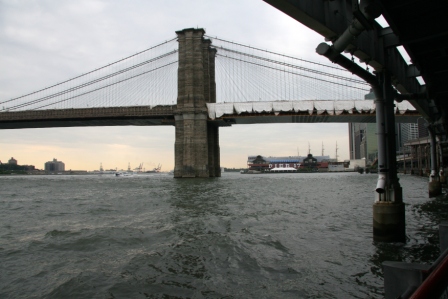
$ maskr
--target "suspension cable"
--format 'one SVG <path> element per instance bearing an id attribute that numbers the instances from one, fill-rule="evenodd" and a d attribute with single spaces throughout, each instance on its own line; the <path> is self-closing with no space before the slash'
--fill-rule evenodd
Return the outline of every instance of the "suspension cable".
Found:
<path id="1" fill-rule="evenodd" d="M 31 93 L 26 94 L 16 98 L 11 99 L 6 101 L 0 102 L 0 104 L 2 104 L 16 100 L 20 99 L 27 96 L 52 88 L 71 81 L 82 77 L 100 70 L 116 64 L 123 61 L 151 50 L 163 45 L 164 45 L 177 39 L 177 37 L 159 44 L 142 51 L 136 53 L 127 57 L 121 59 L 114 62 L 88 72 L 72 78 L 67 80 L 48 87 L 39 90 Z"/>

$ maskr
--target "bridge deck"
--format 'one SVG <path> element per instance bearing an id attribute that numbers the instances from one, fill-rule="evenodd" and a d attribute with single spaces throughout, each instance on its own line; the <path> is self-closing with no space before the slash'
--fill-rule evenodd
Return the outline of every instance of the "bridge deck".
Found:
<path id="1" fill-rule="evenodd" d="M 207 104 L 210 119 L 229 125 L 234 124 L 278 123 L 314 123 L 318 122 L 335 123 L 347 123 L 351 122 L 368 123 L 372 123 L 376 122 L 375 104 L 372 100 L 319 100 L 313 101 L 295 101 L 261 102 L 229 103 L 223 103 Z M 400 103 L 395 103 L 396 109 L 396 122 L 407 123 L 415 122 L 420 115 L 418 112 L 410 103 L 404 101 Z"/>
<path id="2" fill-rule="evenodd" d="M 229 126 L 233 124 L 282 123 L 314 123 L 318 122 L 335 123 L 347 123 L 351 122 L 374 123 L 376 115 L 373 101 L 365 100 L 358 101 L 310 101 L 221 103 L 207 104 L 209 120 L 219 126 Z M 96 108 L 72 109 L 38 110 L 33 110 L 10 112 L 0 112 L 0 129 L 42 128 L 49 127 L 115 126 L 143 126 L 174 125 L 174 113 L 177 105 L 168 105 L 164 106 L 143 106 Z M 420 115 L 408 102 L 396 103 L 396 122 L 408 123 L 415 122 Z"/>
<path id="3" fill-rule="evenodd" d="M 108 107 L 71 109 L 39 110 L 33 110 L 10 112 L 0 112 L 0 129 L 40 128 L 51 127 L 71 127 L 94 126 L 127 126 L 131 125 L 136 126 L 174 125 L 174 110 L 177 105 L 167 105 L 165 106 L 154 106 Z"/>

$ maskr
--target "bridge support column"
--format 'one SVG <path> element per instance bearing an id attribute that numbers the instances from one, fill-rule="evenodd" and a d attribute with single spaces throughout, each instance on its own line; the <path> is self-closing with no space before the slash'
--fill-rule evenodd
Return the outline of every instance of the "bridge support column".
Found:
<path id="1" fill-rule="evenodd" d="M 175 149 L 175 161 L 174 178 L 181 178 L 211 177 L 220 176 L 219 156 L 219 142 L 218 127 L 214 127 L 208 123 L 208 117 L 206 103 L 216 102 L 216 96 L 214 62 L 216 50 L 210 47 L 211 41 L 203 38 L 205 30 L 189 28 L 176 32 L 178 36 L 179 48 L 178 89 L 177 107 L 175 113 L 175 128 L 176 132 Z"/>
<path id="2" fill-rule="evenodd" d="M 209 124 L 207 129 L 208 135 L 208 140 L 209 162 L 209 176 L 212 177 L 220 177 L 221 175 L 220 159 L 219 136 L 219 128 L 216 126 Z"/>
<path id="3" fill-rule="evenodd" d="M 208 161 L 207 134 L 207 116 L 203 114 L 185 113 L 180 115 L 175 115 L 176 138 L 175 143 L 175 162 L 174 177 L 192 178 L 197 177 L 209 177 Z"/>
<path id="4" fill-rule="evenodd" d="M 375 202 L 373 205 L 373 236 L 375 241 L 390 242 L 405 242 L 405 210 L 402 195 L 402 190 L 397 176 L 396 159 L 395 130 L 395 126 L 394 113 L 395 107 L 392 95 L 392 89 L 390 79 L 390 75 L 385 70 L 380 76 L 382 84 L 382 91 L 374 89 L 376 97 L 376 115 L 378 138 L 378 172 L 379 176 L 375 194 Z"/>

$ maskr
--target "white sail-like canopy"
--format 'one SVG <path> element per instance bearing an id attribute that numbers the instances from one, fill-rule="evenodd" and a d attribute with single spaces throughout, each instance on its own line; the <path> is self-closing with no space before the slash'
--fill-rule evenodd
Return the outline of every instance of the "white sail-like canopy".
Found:
<path id="1" fill-rule="evenodd" d="M 310 115 L 314 114 L 321 115 L 325 113 L 329 115 L 341 115 L 342 113 L 353 114 L 354 112 L 363 113 L 375 113 L 375 103 L 371 100 L 304 100 L 302 101 L 289 101 L 267 102 L 215 103 L 207 103 L 209 118 L 212 119 L 220 118 L 224 115 L 229 115 L 245 113 L 259 113 L 268 112 L 272 113 L 287 112 L 308 112 Z M 417 111 L 408 101 L 404 101 L 396 104 L 396 108 L 395 113 L 399 114 L 403 114 L 409 111 Z"/>

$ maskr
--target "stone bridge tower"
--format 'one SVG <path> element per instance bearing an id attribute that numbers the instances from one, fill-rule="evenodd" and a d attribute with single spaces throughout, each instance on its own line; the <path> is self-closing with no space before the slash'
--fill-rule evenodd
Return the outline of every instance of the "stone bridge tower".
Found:
<path id="1" fill-rule="evenodd" d="M 221 176 L 220 165 L 219 134 L 218 126 L 208 123 L 208 117 L 206 103 L 216 103 L 215 58 L 216 50 L 210 47 L 211 41 L 203 38 L 205 31 L 202 29 L 189 28 L 177 32 L 179 47 L 178 90 L 177 107 L 175 111 L 175 161 L 174 178 L 214 177 Z"/>

